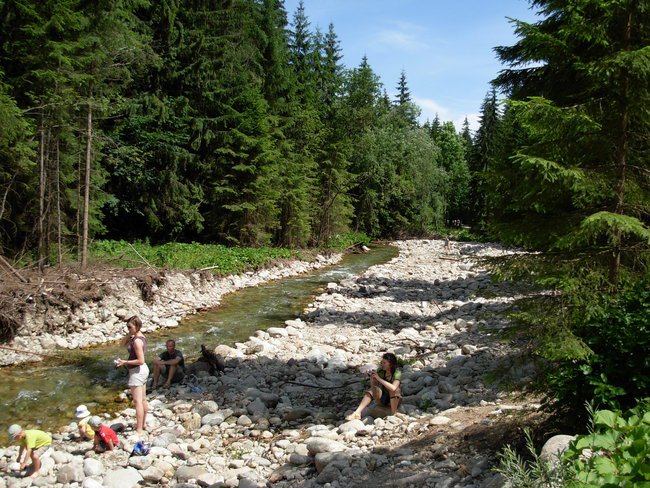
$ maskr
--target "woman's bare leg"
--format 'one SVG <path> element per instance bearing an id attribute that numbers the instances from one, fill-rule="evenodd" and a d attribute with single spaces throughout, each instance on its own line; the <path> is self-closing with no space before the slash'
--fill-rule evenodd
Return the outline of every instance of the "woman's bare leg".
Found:
<path id="1" fill-rule="evenodd" d="M 391 415 L 395 415 L 396 414 L 400 404 L 401 404 L 401 396 L 399 397 L 390 397 L 390 403 Z"/>
<path id="2" fill-rule="evenodd" d="M 148 403 L 146 399 L 146 386 L 131 386 L 131 392 L 136 412 L 136 430 L 137 434 L 142 434 L 144 430 L 144 426 L 146 425 L 146 415 L 148 411 Z"/>

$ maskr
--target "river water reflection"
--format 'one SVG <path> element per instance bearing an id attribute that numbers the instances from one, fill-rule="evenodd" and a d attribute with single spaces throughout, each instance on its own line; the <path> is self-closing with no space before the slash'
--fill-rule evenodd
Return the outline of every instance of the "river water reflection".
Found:
<path id="1" fill-rule="evenodd" d="M 189 359 L 199 357 L 201 343 L 212 348 L 219 344 L 233 345 L 246 340 L 257 330 L 283 325 L 285 320 L 299 317 L 306 306 L 326 283 L 335 282 L 361 273 L 371 266 L 384 263 L 397 255 L 397 248 L 381 245 L 372 247 L 371 253 L 347 255 L 340 263 L 305 274 L 274 281 L 255 287 L 242 289 L 225 297 L 219 307 L 184 319 L 179 327 L 147 333 L 147 362 L 164 350 L 164 342 L 171 337 L 176 339 L 177 347 Z M 0 426 L 4 433 L 10 423 L 19 423 L 25 427 L 35 427 L 50 430 L 74 421 L 72 413 L 78 404 L 86 404 L 92 412 L 102 412 L 124 408 L 114 403 L 117 394 L 125 388 L 125 370 L 113 368 L 113 359 L 127 354 L 118 344 L 111 343 L 84 350 L 64 351 L 66 364 L 49 361 L 0 369 Z"/>

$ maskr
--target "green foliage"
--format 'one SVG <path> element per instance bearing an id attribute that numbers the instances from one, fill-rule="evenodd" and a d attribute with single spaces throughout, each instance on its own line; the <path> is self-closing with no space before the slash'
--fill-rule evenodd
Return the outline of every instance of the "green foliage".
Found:
<path id="1" fill-rule="evenodd" d="M 489 242 L 484 234 L 478 234 L 470 229 L 463 227 L 460 228 L 454 227 L 448 228 L 443 231 L 443 235 L 449 237 L 451 240 L 463 242 Z"/>
<path id="2" fill-rule="evenodd" d="M 356 245 L 366 245 L 370 244 L 371 240 L 366 234 L 358 232 L 351 232 L 344 234 L 337 234 L 329 238 L 325 246 L 328 249 L 332 249 L 337 251 L 341 251 L 347 249 L 351 246 Z"/>
<path id="3" fill-rule="evenodd" d="M 439 150 L 424 130 L 402 125 L 399 117 L 389 112 L 380 118 L 376 127 L 361 134 L 355 143 L 352 159 L 355 163 L 353 171 L 358 174 L 355 190 L 356 202 L 355 216 L 356 227 L 373 236 L 426 235 L 444 226 L 444 200 L 449 188 L 449 173 L 439 165 Z"/>
<path id="4" fill-rule="evenodd" d="M 107 261 L 127 267 L 140 267 L 144 265 L 142 258 L 152 265 L 163 268 L 178 269 L 199 269 L 213 266 L 217 266 L 214 272 L 224 274 L 240 273 L 246 271 L 259 269 L 278 260 L 300 257 L 295 251 L 278 248 L 251 248 L 231 247 L 194 243 L 169 243 L 158 246 L 153 246 L 145 242 L 138 242 L 130 244 L 125 241 L 98 240 L 93 242 L 90 252 L 92 258 L 99 261 Z"/>
<path id="5" fill-rule="evenodd" d="M 398 99 L 392 104 L 365 56 L 357 68 L 345 70 L 340 44 L 332 24 L 324 34 L 311 26 L 302 2 L 289 25 L 282 0 L 239 0 L 212 2 L 118 0 L 111 2 L 82 2 L 78 0 L 8 0 L 0 3 L 0 78 L 0 154 L 3 164 L 0 170 L 0 237 L 3 254 L 28 254 L 35 249 L 40 261 L 80 246 L 84 219 L 85 163 L 89 161 L 89 237 L 163 242 L 174 240 L 261 246 L 270 244 L 294 248 L 325 245 L 331 237 L 354 231 L 380 236 L 425 235 L 443 227 L 445 220 L 464 206 L 466 170 L 461 149 L 467 145 L 448 127 L 438 144 L 430 132 L 417 126 L 419 111 L 411 99 L 404 72 L 400 78 Z"/>
<path id="6" fill-rule="evenodd" d="M 579 488 L 594 488 L 601 487 L 608 488 L 649 486 L 650 480 L 650 399 L 646 399 L 624 414 L 619 411 L 598 410 L 593 417 L 593 430 L 590 434 L 578 436 L 564 453 L 562 459 L 572 474 L 572 480 L 565 486 Z"/>
<path id="7" fill-rule="evenodd" d="M 509 485 L 513 487 L 522 488 L 562 488 L 566 486 L 566 482 L 568 478 L 568 473 L 565 468 L 541 459 L 535 449 L 530 430 L 526 429 L 524 432 L 526 443 L 526 455 L 530 459 L 526 460 L 516 452 L 510 445 L 503 449 L 499 454 L 499 465 L 495 470 L 503 475 Z"/>
<path id="8" fill-rule="evenodd" d="M 453 220 L 465 220 L 469 215 L 469 208 L 470 202 L 469 198 L 470 176 L 466 154 L 466 146 L 461 136 L 457 134 L 452 122 L 444 122 L 440 128 L 437 139 L 437 144 L 440 150 L 440 158 L 441 166 L 447 171 L 449 183 L 445 198 L 446 202 L 446 221 L 450 222 Z"/>
<path id="9" fill-rule="evenodd" d="M 555 362 L 549 373 L 550 384 L 558 397 L 569 404 L 578 405 L 585 398 L 592 398 L 597 404 L 611 407 L 630 406 L 635 399 L 647 392 L 650 387 L 650 360 L 646 352 L 650 347 L 650 281 L 632 282 L 620 292 L 609 296 L 604 294 L 597 300 L 587 302 L 574 311 L 571 322 L 575 324 L 571 332 L 564 333 L 582 345 L 583 355 L 565 350 L 571 342 L 558 337 L 553 346 L 564 343 L 562 350 L 552 346 L 547 349 L 554 351 L 555 357 L 544 355 L 550 360 Z"/>
<path id="10" fill-rule="evenodd" d="M 650 87 L 647 82 L 650 10 L 642 3 L 625 0 L 614 2 L 536 0 L 532 3 L 543 13 L 535 24 L 514 21 L 520 40 L 513 46 L 496 48 L 497 54 L 507 65 L 494 82 L 511 98 L 500 121 L 502 136 L 486 170 L 480 176 L 487 190 L 488 229 L 498 238 L 536 252 L 510 256 L 498 265 L 501 275 L 533 286 L 536 297 L 517 303 L 521 311 L 517 321 L 546 366 L 552 391 L 565 403 L 575 407 L 592 400 L 603 406 L 627 407 L 648 388 L 647 325 L 648 277 L 650 250 L 648 162 L 650 119 Z"/>
<path id="11" fill-rule="evenodd" d="M 4 252 L 5 246 L 10 248 L 10 243 L 28 232 L 28 217 L 25 213 L 27 200 L 32 196 L 36 174 L 36 166 L 33 161 L 35 156 L 34 145 L 27 137 L 29 130 L 29 120 L 25 118 L 17 107 L 15 99 L 8 94 L 8 86 L 2 82 L 3 74 L 0 69 L 0 159 L 3 163 L 0 167 L 0 203 L 0 253 Z"/>

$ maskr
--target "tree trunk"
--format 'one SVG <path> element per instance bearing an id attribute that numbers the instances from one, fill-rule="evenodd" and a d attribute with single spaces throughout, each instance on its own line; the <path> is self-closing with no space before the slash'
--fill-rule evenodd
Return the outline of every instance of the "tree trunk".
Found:
<path id="1" fill-rule="evenodd" d="M 80 146 L 77 152 L 78 156 L 77 175 L 78 178 L 77 183 L 77 195 L 76 218 L 76 226 L 77 248 L 77 259 L 81 260 L 81 250 L 82 246 L 81 217 L 82 202 L 81 195 L 83 186 L 82 182 L 81 159 L 81 150 Z"/>
<path id="2" fill-rule="evenodd" d="M 62 259 L 61 216 L 60 193 L 60 151 L 59 142 L 57 139 L 56 148 L 56 197 L 57 219 L 57 263 L 60 270 L 62 263 Z"/>
<path id="3" fill-rule="evenodd" d="M 44 222 L 44 208 L 45 186 L 45 173 L 44 150 L 45 138 L 43 126 L 41 126 L 40 131 L 39 165 L 39 203 L 38 236 L 38 264 L 41 274 L 44 270 L 44 230 L 43 226 Z"/>
<path id="4" fill-rule="evenodd" d="M 617 178 L 615 191 L 616 197 L 616 203 L 614 212 L 618 214 L 623 214 L 625 201 L 624 197 L 627 163 L 626 159 L 629 119 L 629 73 L 627 67 L 621 68 L 621 93 L 620 97 L 621 107 L 618 132 L 618 136 L 616 142 L 616 178 Z M 620 270 L 622 248 L 622 239 L 621 230 L 616 230 L 614 237 L 614 247 L 610 264 L 609 276 L 610 282 L 615 286 L 618 282 Z M 623 42 L 625 52 L 630 50 L 632 19 L 632 13 L 628 12 L 626 21 Z"/>
<path id="5" fill-rule="evenodd" d="M 83 223 L 82 245 L 81 262 L 81 271 L 86 272 L 87 262 L 88 229 L 89 225 L 89 196 L 90 182 L 91 160 L 92 136 L 92 107 L 89 101 L 87 120 L 87 125 L 86 158 L 85 165 L 84 198 Z"/>
<path id="6" fill-rule="evenodd" d="M 51 247 L 52 223 L 52 213 L 55 177 L 53 173 L 52 162 L 52 135 L 51 128 L 48 128 L 45 147 L 46 147 L 44 163 L 45 196 L 44 221 L 44 249 L 45 263 L 49 262 L 49 256 Z"/>

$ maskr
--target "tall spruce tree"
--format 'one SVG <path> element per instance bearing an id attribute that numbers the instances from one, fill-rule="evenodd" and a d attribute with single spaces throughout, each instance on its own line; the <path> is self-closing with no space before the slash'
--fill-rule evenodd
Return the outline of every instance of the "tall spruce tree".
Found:
<path id="1" fill-rule="evenodd" d="M 650 248 L 648 162 L 650 123 L 650 50 L 650 10 L 645 2 L 627 0 L 613 1 L 573 0 L 569 2 L 538 0 L 533 2 L 545 18 L 535 23 L 514 22 L 521 40 L 513 46 L 496 48 L 498 55 L 509 67 L 494 81 L 509 92 L 512 100 L 507 108 L 526 133 L 527 141 L 505 162 L 489 171 L 503 183 L 491 189 L 506 206 L 496 212 L 493 228 L 502 237 L 546 252 L 512 259 L 506 272 L 557 289 L 557 293 L 540 296 L 537 307 L 525 316 L 537 339 L 547 338 L 542 351 L 559 368 L 555 376 L 559 394 L 580 404 L 593 398 L 614 405 L 618 397 L 628 404 L 648 390 L 647 362 L 635 360 L 645 356 L 647 327 L 634 317 L 641 313 L 634 299 L 647 286 Z"/>
<path id="2" fill-rule="evenodd" d="M 106 208 L 106 222 L 113 238 L 148 239 L 154 242 L 172 239 L 197 239 L 203 227 L 203 218 L 198 209 L 205 193 L 196 177 L 200 169 L 200 162 L 189 146 L 193 112 L 182 86 L 183 67 L 179 56 L 184 48 L 185 13 L 178 0 L 162 0 L 153 4 L 140 14 L 150 27 L 150 43 L 152 49 L 134 76 L 134 82 L 128 90 L 124 90 L 118 109 L 124 116 L 115 118 L 113 124 L 107 128 L 114 142 L 107 150 L 106 164 L 109 175 L 106 190 L 114 196 Z"/>
<path id="3" fill-rule="evenodd" d="M 405 70 L 402 70 L 398 84 L 396 88 L 397 92 L 394 102 L 395 109 L 405 124 L 412 127 L 416 127 L 418 123 L 417 120 L 420 114 L 420 110 L 413 102 L 406 78 L 406 74 Z"/>
<path id="4" fill-rule="evenodd" d="M 314 240 L 318 245 L 324 243 L 336 233 L 347 231 L 351 218 L 352 208 L 348 192 L 352 182 L 352 177 L 349 171 L 349 161 L 350 147 L 342 114 L 341 98 L 344 80 L 341 49 L 333 24 L 330 22 L 323 46 L 322 65 L 320 70 L 320 119 L 323 125 L 323 134 L 317 174 L 318 182 L 316 201 L 318 210 L 315 215 Z"/>
<path id="5" fill-rule="evenodd" d="M 382 95 L 382 87 L 379 79 L 370 66 L 365 55 L 359 66 L 351 70 L 348 74 L 345 86 L 345 93 L 343 102 L 342 115 L 345 122 L 345 133 L 350 139 L 353 149 L 350 157 L 352 174 L 356 177 L 354 186 L 351 190 L 355 208 L 354 226 L 357 230 L 361 230 L 373 235 L 378 235 L 379 227 L 376 215 L 377 204 L 376 200 L 383 176 L 378 171 L 370 157 L 366 144 L 373 144 L 367 133 L 377 125 L 382 112 L 380 105 L 380 99 Z"/>
<path id="6" fill-rule="evenodd" d="M 31 220 L 25 210 L 29 208 L 34 195 L 33 191 L 36 187 L 36 157 L 35 145 L 31 135 L 32 129 L 10 93 L 10 87 L 3 82 L 3 73 L 0 68 L 0 160 L 4 162 L 0 167 L 0 255 L 16 252 L 15 244 L 23 242 L 30 231 Z"/>
<path id="7" fill-rule="evenodd" d="M 263 33 L 261 29 L 261 11 L 256 3 L 246 0 L 233 0 L 187 6 L 184 17 L 186 43 L 179 56 L 184 76 L 179 80 L 193 112 L 189 142 L 190 147 L 200 162 L 200 177 L 204 197 L 200 210 L 205 221 L 204 238 L 215 241 L 238 243 L 244 245 L 258 245 L 268 243 L 277 224 L 277 191 L 273 183 L 278 163 L 271 136 L 272 127 L 268 111 L 268 105 L 263 95 Z"/>
<path id="8" fill-rule="evenodd" d="M 471 175 L 470 192 L 472 215 L 481 228 L 486 226 L 488 200 L 489 190 L 486 186 L 486 173 L 499 153 L 498 138 L 501 116 L 497 100 L 496 89 L 493 88 L 485 97 L 480 109 L 479 122 L 479 127 L 473 140 L 473 148 L 469 159 Z"/>
<path id="9" fill-rule="evenodd" d="M 280 233 L 279 243 L 291 246 L 305 246 L 311 236 L 314 211 L 316 159 L 322 135 L 322 125 L 319 119 L 317 106 L 318 102 L 318 91 L 317 64 L 319 57 L 319 43 L 309 29 L 310 24 L 304 9 L 304 5 L 301 1 L 293 16 L 292 28 L 288 36 L 289 52 L 289 63 L 291 70 L 293 108 L 286 135 L 292 144 L 292 152 L 282 164 L 279 175 L 279 186 L 284 189 L 280 196 Z"/>

